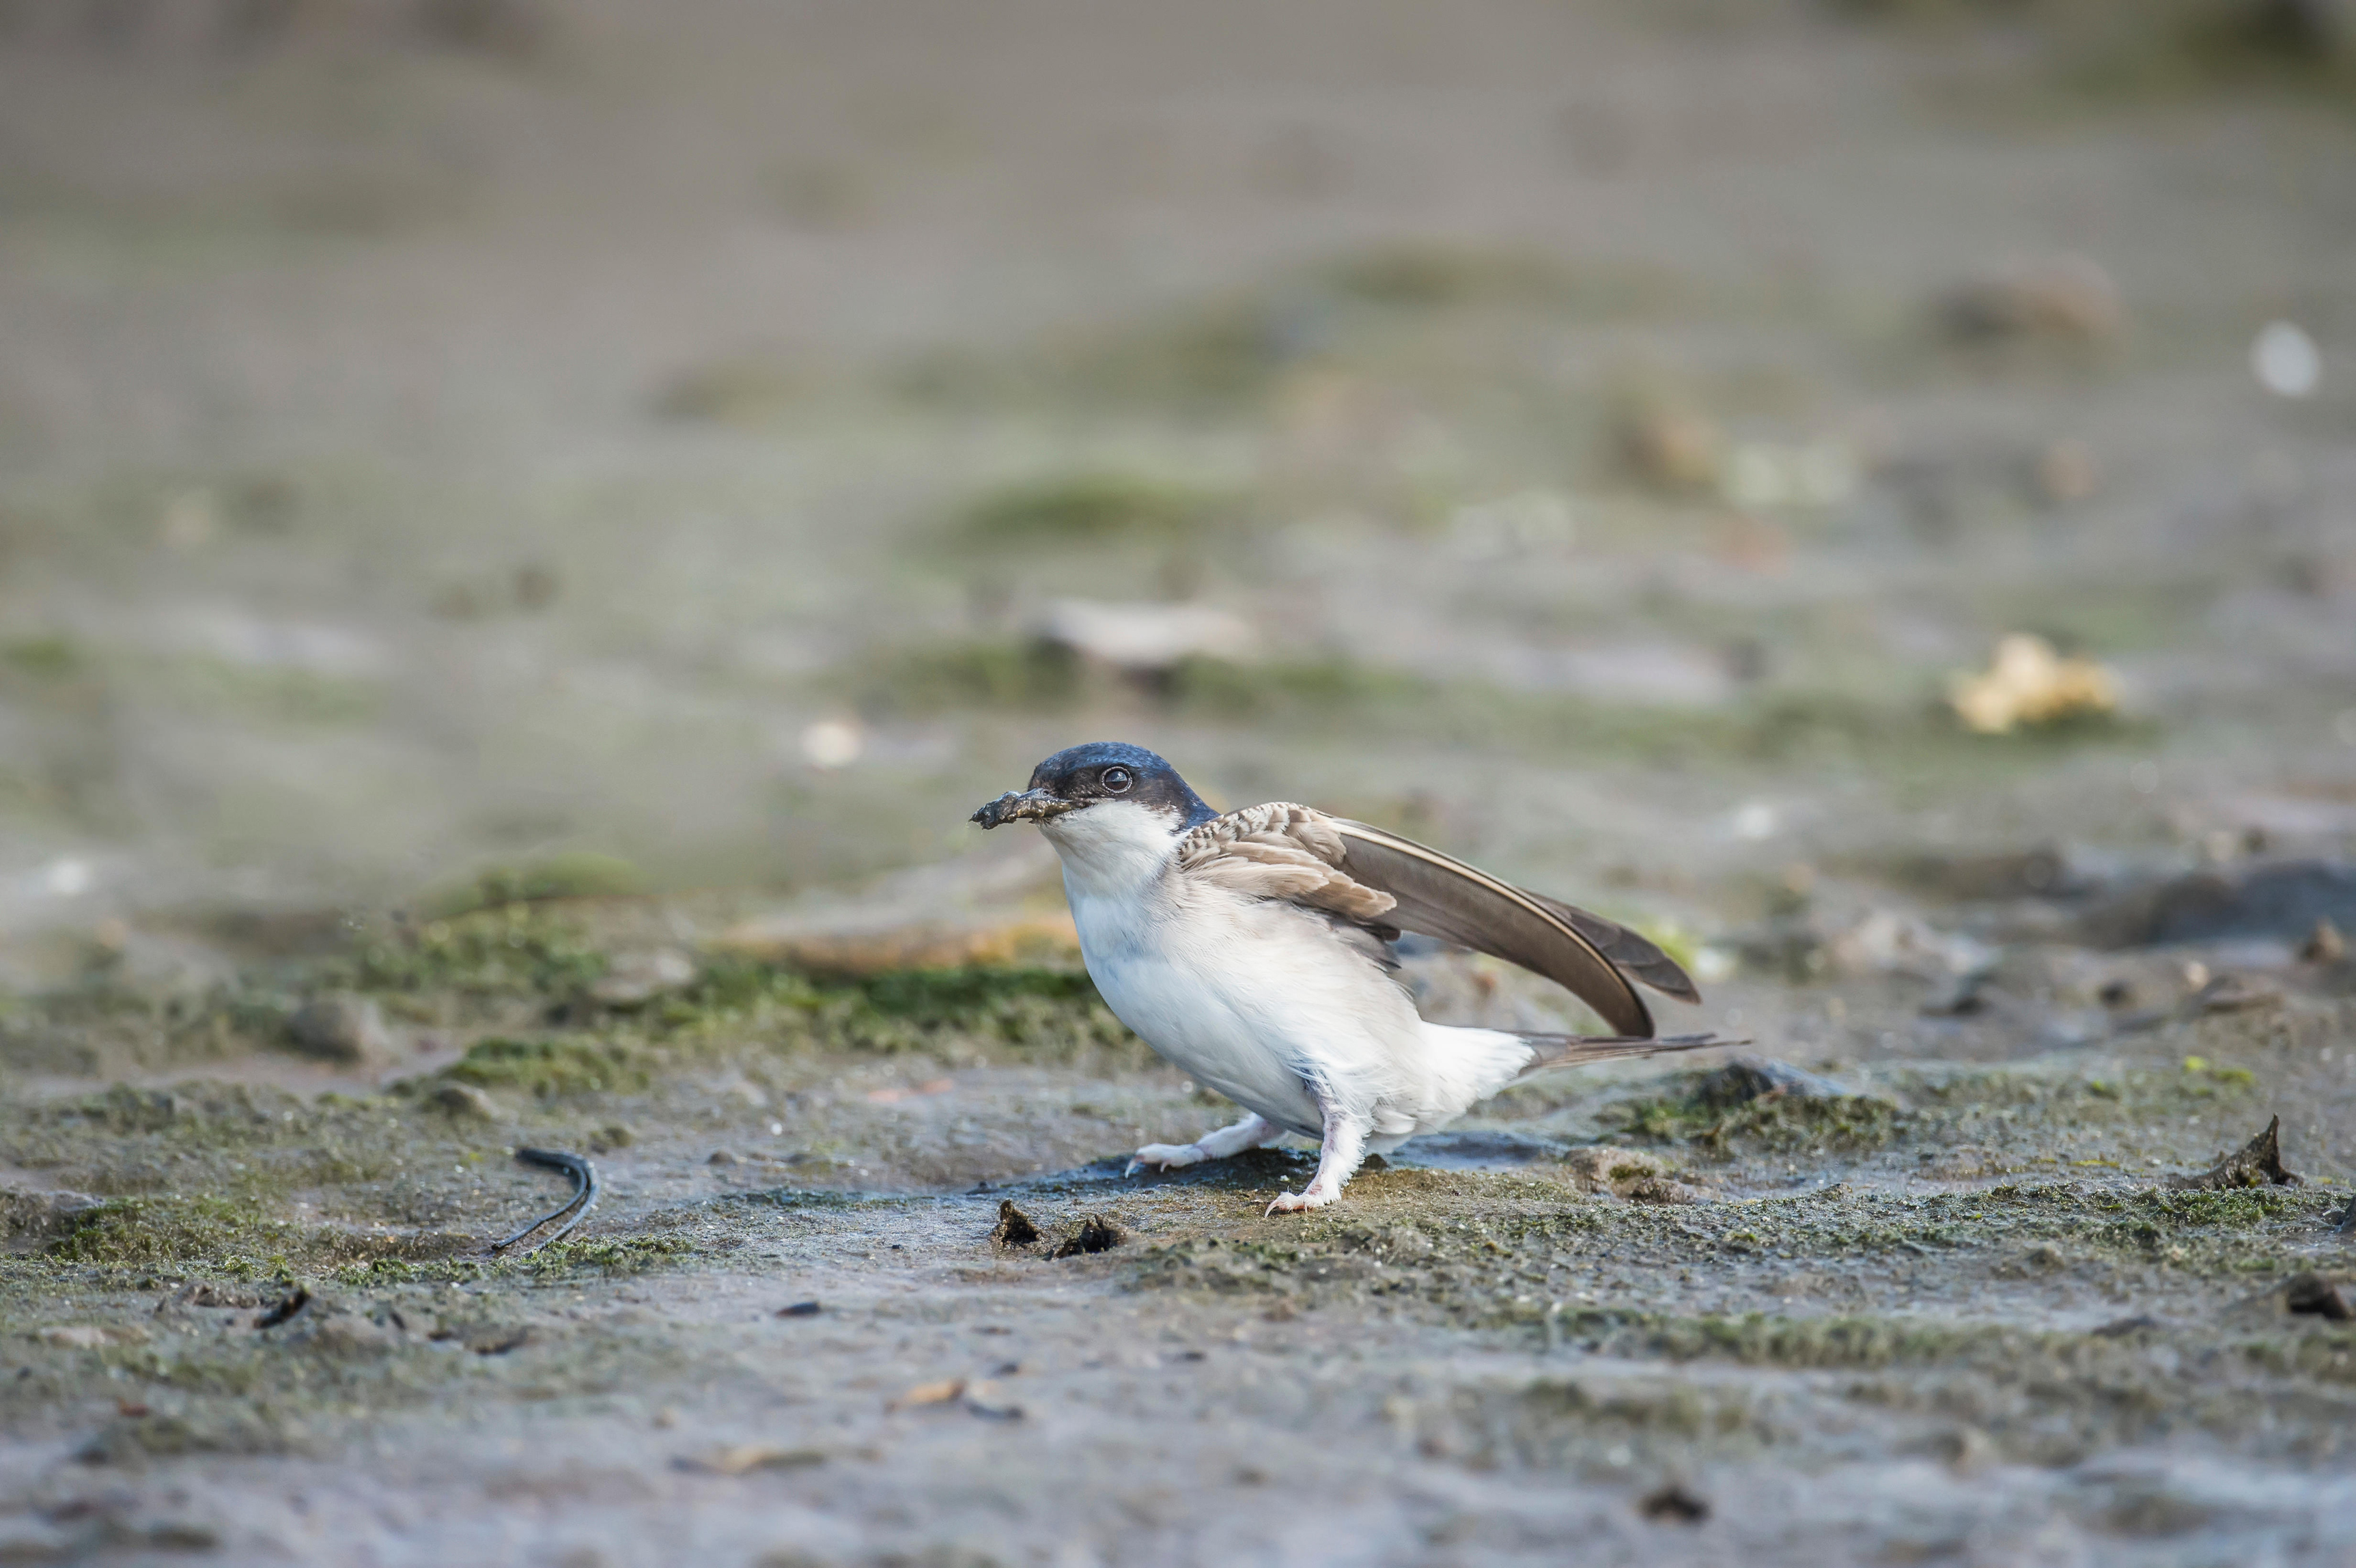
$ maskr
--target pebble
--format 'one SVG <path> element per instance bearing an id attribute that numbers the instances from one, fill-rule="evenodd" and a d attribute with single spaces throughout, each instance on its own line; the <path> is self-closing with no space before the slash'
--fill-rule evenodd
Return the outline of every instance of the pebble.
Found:
<path id="1" fill-rule="evenodd" d="M 680 950 L 666 949 L 617 954 L 610 961 L 606 972 L 588 988 L 591 999 L 607 1006 L 626 1007 L 641 1004 L 660 994 L 682 988 L 694 979 L 698 971 L 692 959 Z"/>
<path id="2" fill-rule="evenodd" d="M 288 1020 L 288 1034 L 294 1047 L 304 1054 L 325 1060 L 349 1065 L 361 1065 L 386 1059 L 391 1053 L 391 1042 L 376 1002 L 344 993 L 314 999 L 298 1009 Z"/>
<path id="3" fill-rule="evenodd" d="M 2083 256 L 2062 256 L 2047 262 L 1978 277 L 1954 285 L 1936 302 L 1935 316 L 1950 336 L 1961 339 L 2040 338 L 2095 344 L 2115 339 L 2124 332 L 2126 316 L 2115 285 L 2101 266 Z"/>
<path id="4" fill-rule="evenodd" d="M 436 1086 L 428 1098 L 428 1103 L 434 1108 L 461 1118 L 488 1122 L 506 1120 L 506 1109 L 481 1089 L 466 1084 L 452 1081 Z"/>

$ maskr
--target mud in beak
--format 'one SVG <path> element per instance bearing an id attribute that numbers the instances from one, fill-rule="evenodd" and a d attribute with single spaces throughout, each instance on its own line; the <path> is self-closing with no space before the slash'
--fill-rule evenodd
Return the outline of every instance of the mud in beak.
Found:
<path id="1" fill-rule="evenodd" d="M 1044 821 L 1077 808 L 1082 803 L 1057 798 L 1044 790 L 1035 789 L 1004 794 L 976 811 L 969 820 L 987 830 L 1012 822 L 1026 821 Z"/>

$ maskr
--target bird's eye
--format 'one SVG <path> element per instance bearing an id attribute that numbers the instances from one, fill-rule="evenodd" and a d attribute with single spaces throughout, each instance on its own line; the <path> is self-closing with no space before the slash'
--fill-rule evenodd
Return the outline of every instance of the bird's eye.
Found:
<path id="1" fill-rule="evenodd" d="M 1100 776 L 1100 785 L 1108 793 L 1117 794 L 1125 792 L 1131 787 L 1132 776 L 1126 768 L 1113 767 L 1105 769 Z"/>

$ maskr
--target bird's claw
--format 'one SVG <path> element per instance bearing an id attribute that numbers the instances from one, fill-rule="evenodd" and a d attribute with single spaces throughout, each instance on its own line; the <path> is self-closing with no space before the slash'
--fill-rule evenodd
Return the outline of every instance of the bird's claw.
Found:
<path id="1" fill-rule="evenodd" d="M 1280 1213 L 1301 1212 L 1327 1206 L 1335 1201 L 1335 1195 L 1320 1193 L 1313 1184 L 1298 1196 L 1289 1192 L 1280 1192 L 1268 1206 L 1262 1217 L 1269 1217 Z"/>
<path id="2" fill-rule="evenodd" d="M 1191 1144 L 1184 1145 L 1148 1144 L 1137 1150 L 1129 1162 L 1123 1173 L 1126 1177 L 1148 1166 L 1164 1171 L 1201 1162 L 1208 1157 L 1200 1145 Z"/>

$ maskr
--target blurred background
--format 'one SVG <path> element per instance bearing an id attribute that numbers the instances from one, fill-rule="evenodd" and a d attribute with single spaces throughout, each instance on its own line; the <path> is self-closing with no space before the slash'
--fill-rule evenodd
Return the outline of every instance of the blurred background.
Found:
<path id="1" fill-rule="evenodd" d="M 450 911 L 519 897 L 651 891 L 723 899 L 727 918 L 922 866 L 959 888 L 1035 873 L 1039 846 L 980 840 L 965 814 L 1065 744 L 1122 737 L 1164 751 L 1221 806 L 1291 797 L 1387 824 L 1681 940 L 1711 968 L 1732 933 L 1851 886 L 1874 908 L 1938 890 L 1983 897 L 2261 855 L 2345 856 L 2356 812 L 2356 9 L 2339 0 L 1283 0 L 755 3 L 750 0 L 0 0 L 0 981 L 27 989 L 107 967 L 197 972 L 360 911 Z M 1913 928 L 1863 917 L 1806 951 L 1880 962 Z"/>

